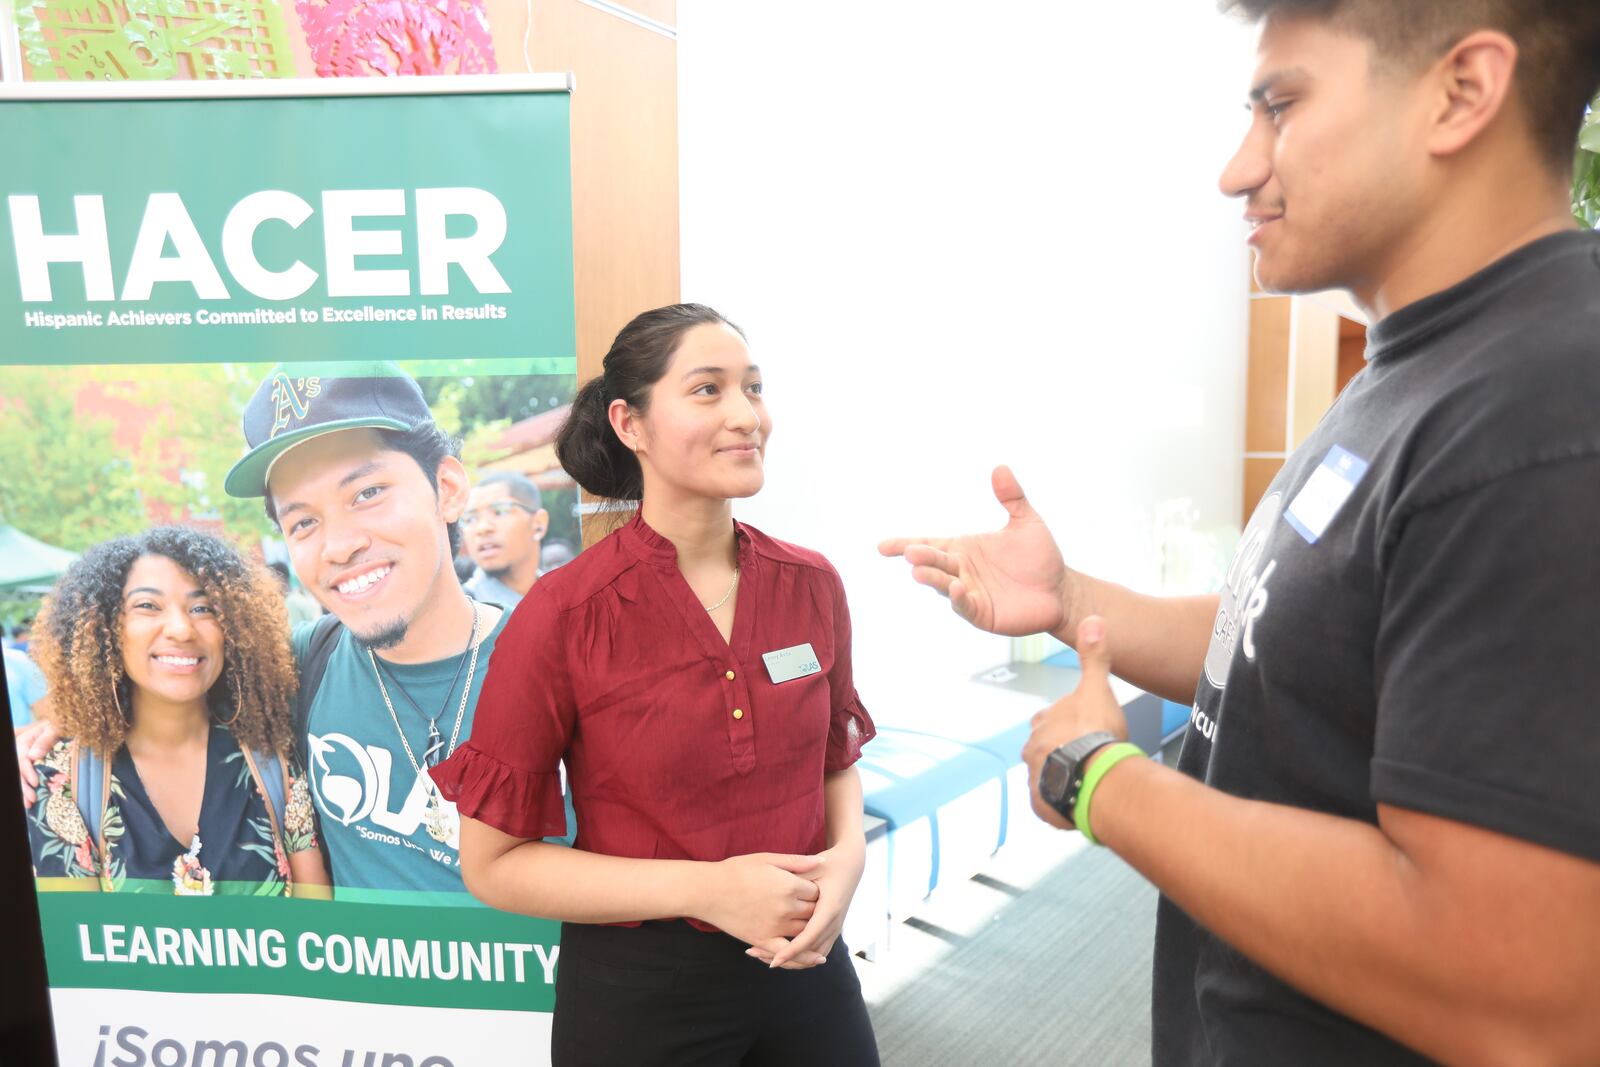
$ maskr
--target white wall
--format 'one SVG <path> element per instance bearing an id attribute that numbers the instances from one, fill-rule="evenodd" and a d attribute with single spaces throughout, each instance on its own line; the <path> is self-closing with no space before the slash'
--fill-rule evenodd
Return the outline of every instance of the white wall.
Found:
<path id="1" fill-rule="evenodd" d="M 1237 526 L 1241 490 L 1247 265 L 1240 205 L 1218 195 L 1215 177 L 1244 129 L 1250 34 L 1200 2 L 921 4 L 839 0 L 777 4 L 742 0 L 686 0 L 678 6 L 683 297 L 713 304 L 747 330 L 777 419 L 765 491 L 737 513 L 774 535 L 824 551 L 841 570 L 852 598 L 859 676 L 870 708 L 872 680 L 904 672 L 959 677 L 1007 659 L 1006 642 L 971 631 L 874 548 L 881 536 L 977 530 L 1001 523 L 987 480 L 994 463 L 1012 463 L 1075 565 L 1148 589 L 1160 584 L 1154 518 L 1164 502 L 1188 497 L 1202 527 Z"/>

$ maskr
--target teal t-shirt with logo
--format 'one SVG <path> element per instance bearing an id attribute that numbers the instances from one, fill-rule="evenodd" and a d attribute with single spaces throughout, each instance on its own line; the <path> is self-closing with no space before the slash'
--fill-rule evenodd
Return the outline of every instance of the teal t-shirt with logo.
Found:
<path id="1" fill-rule="evenodd" d="M 395 715 L 387 708 L 367 652 L 347 629 L 341 629 L 310 707 L 304 756 L 319 825 L 331 861 L 335 899 L 361 902 L 472 905 L 459 870 L 459 823 L 453 803 L 439 799 L 450 831 L 443 842 L 429 832 L 441 823 L 430 811 L 430 786 L 414 768 L 397 731 L 396 718 L 417 763 L 424 764 L 429 722 L 418 707 L 437 718 L 447 755 L 460 706 L 460 694 L 470 663 L 454 657 L 425 664 L 381 664 Z M 492 649 L 510 614 L 505 611 L 481 644 L 456 744 L 467 741 Z M 313 623 L 295 630 L 293 644 L 297 660 L 304 659 Z"/>

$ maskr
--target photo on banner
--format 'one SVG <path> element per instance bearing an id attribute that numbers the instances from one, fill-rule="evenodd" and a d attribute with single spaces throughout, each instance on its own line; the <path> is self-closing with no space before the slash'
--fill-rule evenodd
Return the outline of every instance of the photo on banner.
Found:
<path id="1" fill-rule="evenodd" d="M 558 566 L 581 546 L 573 485 L 554 459 L 553 438 L 576 389 L 566 79 L 471 92 L 378 91 L 239 96 L 210 89 L 159 98 L 8 91 L 0 100 L 0 137 L 39 148 L 0 177 L 0 538 L 10 547 L 0 581 L 14 727 L 38 719 L 55 733 L 25 813 L 62 1064 L 463 1067 L 501 1063 L 505 1048 L 547 1049 L 559 924 L 488 910 L 466 893 L 459 870 L 459 818 L 428 778 L 428 767 L 470 737 L 474 704 L 519 576 Z M 380 653 L 405 638 L 404 612 L 463 581 L 476 602 L 463 653 L 430 663 L 389 662 Z M 203 758 L 146 730 L 137 725 L 181 707 L 206 722 Z M 454 524 L 438 506 L 452 479 L 466 498 Z M 157 130 L 163 152 L 134 153 Z"/>

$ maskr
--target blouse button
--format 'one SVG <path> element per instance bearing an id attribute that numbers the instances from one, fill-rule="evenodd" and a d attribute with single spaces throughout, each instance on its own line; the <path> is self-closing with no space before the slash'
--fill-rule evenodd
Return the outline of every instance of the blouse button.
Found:
<path id="1" fill-rule="evenodd" d="M 733 717 L 737 720 L 742 719 L 744 715 L 743 709 L 734 709 L 733 713 Z"/>
<path id="2" fill-rule="evenodd" d="M 731 670 L 728 670 L 725 675 L 725 678 L 729 681 L 733 681 L 735 678 L 735 672 Z"/>

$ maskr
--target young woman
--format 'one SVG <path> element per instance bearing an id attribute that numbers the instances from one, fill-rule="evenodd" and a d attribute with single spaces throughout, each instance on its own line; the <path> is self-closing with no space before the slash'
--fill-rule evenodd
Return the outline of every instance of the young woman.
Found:
<path id="1" fill-rule="evenodd" d="M 80 888 L 177 894 L 326 895 L 327 876 L 315 835 L 313 810 L 305 779 L 287 757 L 292 748 L 290 710 L 296 683 L 283 600 L 266 571 L 247 563 L 227 542 L 193 529 L 171 525 L 98 544 L 71 566 L 52 591 L 39 620 L 35 652 L 50 687 L 51 717 L 63 736 L 37 766 L 40 797 L 27 816 L 34 864 L 42 888 Z"/>
<path id="2" fill-rule="evenodd" d="M 849 614 L 839 577 L 825 559 L 733 520 L 730 502 L 762 489 L 764 450 L 773 428 L 742 332 L 710 308 L 689 303 L 643 313 L 622 329 L 606 358 L 604 374 L 582 388 L 556 444 L 562 465 L 592 497 L 641 501 L 635 519 L 534 586 L 513 615 L 493 655 L 471 738 L 433 776 L 464 817 L 460 857 L 468 889 L 493 907 L 563 920 L 552 1042 L 554 1064 L 878 1064 L 876 1048 L 855 972 L 838 934 L 864 863 L 861 787 L 853 764 L 874 728 L 852 685 Z M 541 842 L 566 831 L 557 766 L 564 760 L 578 823 L 574 849 Z"/>

